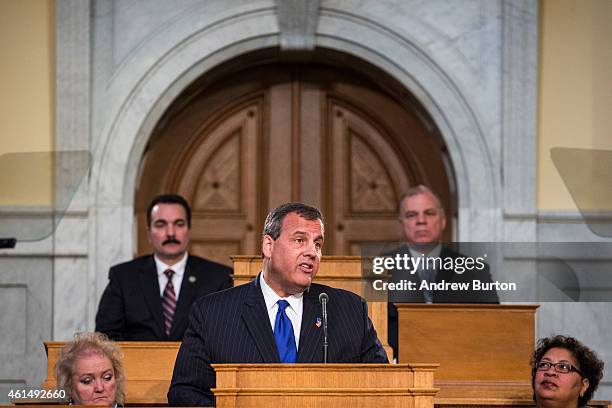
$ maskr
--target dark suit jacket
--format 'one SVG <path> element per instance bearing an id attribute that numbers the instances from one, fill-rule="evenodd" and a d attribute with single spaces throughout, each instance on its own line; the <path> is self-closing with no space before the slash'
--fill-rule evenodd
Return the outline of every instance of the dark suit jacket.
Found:
<path id="1" fill-rule="evenodd" d="M 389 291 L 388 314 L 388 337 L 389 345 L 394 349 L 394 357 L 397 358 L 398 354 L 398 318 L 397 309 L 394 303 L 424 303 L 425 299 L 421 291 L 416 290 L 414 291 L 403 291 L 398 293 Z M 438 291 L 434 292 L 434 303 L 499 303 L 499 299 L 495 290 L 485 291 L 470 291 Z M 470 288 L 472 280 L 478 280 L 488 283 L 492 282 L 489 266 L 488 265 L 481 271 L 476 270 L 468 271 L 460 275 L 451 270 L 444 269 L 436 272 L 436 282 L 444 282 L 454 283 L 470 282 Z M 414 282 L 419 288 L 421 281 L 418 272 L 411 274 L 407 272 L 397 273 L 394 272 L 389 282 L 397 282 L 403 279 Z M 447 247 L 443 246 L 440 255 L 441 258 L 454 258 L 463 257 L 465 256 Z M 398 253 L 401 254 L 407 253 L 410 257 L 410 252 L 407 246 L 403 246 L 393 253 L 386 254 L 386 256 L 393 256 Z"/>
<path id="2" fill-rule="evenodd" d="M 252 282 L 202 298 L 195 303 L 190 316 L 190 323 L 176 360 L 172 381 L 168 394 L 169 404 L 175 406 L 210 406 L 215 403 L 211 390 L 215 385 L 215 373 L 209 364 L 216 363 L 280 363 L 272 329 L 258 277 Z M 328 363 L 387 363 L 388 360 L 367 313 L 367 306 L 364 300 L 350 292 L 312 283 L 310 290 L 304 294 L 302 322 L 297 359 L 297 363 L 323 363 L 323 327 L 315 322 L 322 317 L 318 298 L 320 293 L 325 292 L 329 295 L 328 310 Z"/>
<path id="3" fill-rule="evenodd" d="M 189 311 L 194 301 L 200 297 L 232 286 L 231 274 L 233 269 L 189 254 L 187 261 L 170 335 L 165 334 L 158 277 L 153 255 L 148 255 L 112 267 L 109 272 L 109 282 L 101 298 L 96 318 L 96 331 L 106 333 L 112 340 L 125 341 L 181 341 L 187 327 Z"/>

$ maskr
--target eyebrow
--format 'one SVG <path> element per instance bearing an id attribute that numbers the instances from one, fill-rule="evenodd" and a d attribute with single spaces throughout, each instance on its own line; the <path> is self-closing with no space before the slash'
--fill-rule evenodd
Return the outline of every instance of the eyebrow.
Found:
<path id="1" fill-rule="evenodd" d="M 565 359 L 562 359 L 557 362 L 564 362 L 574 365 L 576 365 L 570 361 Z M 540 361 L 547 360 L 545 361 L 553 362 L 553 360 L 547 357 L 543 357 Z"/>
<path id="2" fill-rule="evenodd" d="M 184 218 L 178 218 L 173 220 L 169 220 L 164 218 L 158 218 L 160 219 L 153 220 L 152 223 L 165 222 L 171 222 L 175 223 L 181 221 L 186 222 L 186 219 Z"/>
<path id="3" fill-rule="evenodd" d="M 75 375 L 82 376 L 91 375 L 95 375 L 95 372 L 89 372 L 87 373 L 83 373 L 81 374 L 75 373 Z M 102 374 L 109 372 L 114 372 L 114 370 L 112 367 L 107 369 L 101 372 L 104 373 Z"/>
<path id="4" fill-rule="evenodd" d="M 309 235 L 308 232 L 300 230 L 296 231 L 294 231 L 291 235 L 292 237 L 299 236 L 304 236 Z M 320 240 L 324 240 L 324 236 L 321 234 L 314 238 L 314 241 Z"/>

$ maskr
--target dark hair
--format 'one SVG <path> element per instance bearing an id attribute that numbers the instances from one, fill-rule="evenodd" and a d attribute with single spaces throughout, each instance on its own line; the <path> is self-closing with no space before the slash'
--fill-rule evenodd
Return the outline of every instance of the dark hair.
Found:
<path id="1" fill-rule="evenodd" d="M 583 396 L 579 396 L 578 405 L 583 407 L 589 401 L 596 390 L 603 375 L 603 370 L 604 364 L 597 356 L 595 352 L 591 350 L 575 338 L 561 335 L 557 335 L 549 338 L 543 338 L 538 341 L 537 347 L 531 359 L 532 371 L 532 388 L 534 387 L 536 371 L 536 364 L 542 359 L 546 352 L 552 348 L 563 348 L 571 352 L 578 364 L 578 368 L 584 374 L 583 378 L 587 378 L 589 382 L 589 386 Z M 532 398 L 536 401 L 535 392 Z"/>
<path id="2" fill-rule="evenodd" d="M 163 194 L 155 197 L 153 199 L 148 205 L 146 214 L 147 218 L 147 226 L 151 226 L 152 216 L 152 211 L 154 207 L 158 204 L 176 204 L 181 205 L 184 209 L 186 214 L 188 227 L 191 227 L 191 209 L 187 201 L 181 196 L 177 194 Z"/>
<path id="3" fill-rule="evenodd" d="M 316 220 L 320 220 L 323 224 L 323 217 L 321 213 L 317 208 L 302 203 L 294 202 L 283 204 L 277 207 L 268 214 L 265 221 L 263 231 L 263 236 L 268 235 L 272 237 L 275 241 L 280 236 L 282 223 L 285 216 L 291 213 L 295 213 L 309 221 Z"/>

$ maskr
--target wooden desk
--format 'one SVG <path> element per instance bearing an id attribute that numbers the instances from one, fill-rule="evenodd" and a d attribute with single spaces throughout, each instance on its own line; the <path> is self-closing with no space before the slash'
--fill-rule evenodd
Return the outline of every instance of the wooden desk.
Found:
<path id="1" fill-rule="evenodd" d="M 440 390 L 436 397 L 436 404 L 484 403 L 492 405 L 505 404 L 506 402 L 532 404 L 531 376 L 530 359 L 535 345 L 535 312 L 538 306 L 530 305 L 483 305 L 417 304 L 397 304 L 399 325 L 398 337 L 399 349 L 399 361 L 412 363 L 431 362 L 440 364 L 435 384 Z"/>
<path id="2" fill-rule="evenodd" d="M 126 401 L 131 405 L 167 405 L 167 395 L 180 342 L 117 342 L 123 353 L 123 361 L 126 377 Z M 48 358 L 47 376 L 42 386 L 46 389 L 56 388 L 56 381 L 53 370 L 64 342 L 44 342 Z"/>
<path id="3" fill-rule="evenodd" d="M 312 406 L 309 402 L 326 400 L 326 406 L 345 406 L 349 400 L 351 408 L 375 406 L 409 406 L 417 408 L 432 408 L 434 395 L 438 391 L 433 386 L 435 364 L 398 365 L 376 364 L 334 364 L 330 365 L 316 364 L 298 364 L 294 365 L 270 364 L 223 364 L 214 366 L 217 373 L 217 387 L 214 391 L 218 398 L 218 406 L 258 407 L 263 406 L 277 407 L 286 405 L 278 402 L 291 400 L 290 405 L 295 407 Z M 167 394 L 177 353 L 180 346 L 179 342 L 117 342 L 123 353 L 123 361 L 126 374 L 126 405 L 167 406 Z M 48 358 L 47 376 L 42 388 L 55 388 L 56 384 L 53 369 L 64 342 L 45 342 Z M 283 384 L 275 389 L 271 384 Z"/>

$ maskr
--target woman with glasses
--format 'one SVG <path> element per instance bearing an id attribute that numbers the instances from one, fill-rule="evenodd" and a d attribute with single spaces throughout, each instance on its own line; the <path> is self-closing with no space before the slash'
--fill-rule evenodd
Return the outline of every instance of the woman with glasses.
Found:
<path id="1" fill-rule="evenodd" d="M 593 351 L 574 338 L 558 335 L 553 337 L 540 339 L 531 361 L 532 365 L 532 385 L 534 392 L 534 399 L 538 408 L 552 407 L 563 408 L 574 408 L 584 406 L 591 398 L 603 376 L 603 368 L 604 364 Z"/>

